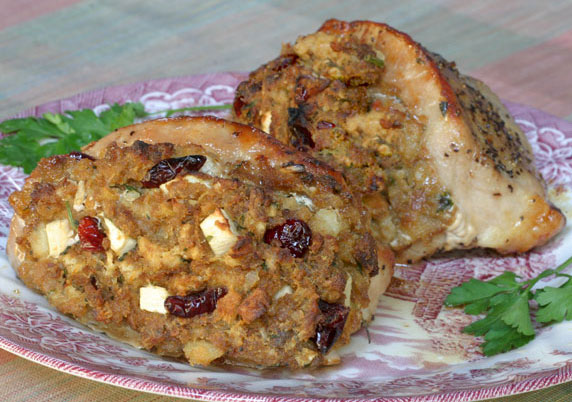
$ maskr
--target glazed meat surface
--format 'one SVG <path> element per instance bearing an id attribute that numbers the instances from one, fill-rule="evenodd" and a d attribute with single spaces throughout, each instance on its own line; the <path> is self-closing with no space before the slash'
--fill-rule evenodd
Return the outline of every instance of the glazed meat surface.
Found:
<path id="1" fill-rule="evenodd" d="M 502 253 L 523 252 L 546 242 L 563 228 L 565 218 L 547 199 L 544 182 L 535 169 L 532 152 L 526 138 L 499 100 L 483 83 L 459 73 L 454 65 L 429 52 L 408 36 L 386 25 L 366 21 L 348 22 L 329 20 L 316 33 L 301 37 L 292 45 L 285 45 L 279 57 L 256 70 L 238 87 L 234 104 L 234 113 L 237 120 L 263 129 L 284 143 L 292 145 L 342 170 L 354 193 L 359 193 L 372 216 L 372 229 L 377 240 L 392 246 L 400 262 L 411 262 L 439 251 L 478 247 L 492 248 Z"/>
<path id="2" fill-rule="evenodd" d="M 182 118 L 149 122 L 121 129 L 80 152 L 43 159 L 28 179 L 22 191 L 14 193 L 10 199 L 16 213 L 8 246 L 9 256 L 23 282 L 46 296 L 57 309 L 87 324 L 162 355 L 186 358 L 192 364 L 230 363 L 261 367 L 289 366 L 294 368 L 338 363 L 335 349 L 349 341 L 350 335 L 371 319 L 377 300 L 390 280 L 394 256 L 388 248 L 379 247 L 369 232 L 366 215 L 338 172 L 307 156 L 283 147 L 278 141 L 253 128 L 212 118 Z"/>

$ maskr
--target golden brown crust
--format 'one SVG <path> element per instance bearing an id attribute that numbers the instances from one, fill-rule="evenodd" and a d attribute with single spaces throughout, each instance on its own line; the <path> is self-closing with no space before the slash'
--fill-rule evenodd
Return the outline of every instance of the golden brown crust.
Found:
<path id="1" fill-rule="evenodd" d="M 294 152 L 269 135 L 253 127 L 210 116 L 202 117 L 182 117 L 149 121 L 142 125 L 134 125 L 121 128 L 110 134 L 100 140 L 87 145 L 82 150 L 86 153 L 97 158 L 103 155 L 109 145 L 114 142 L 121 147 L 130 146 L 136 141 L 142 141 L 151 144 L 167 142 L 177 145 L 201 144 L 207 150 L 212 149 L 219 153 L 225 161 L 230 162 L 254 161 L 259 164 L 266 162 L 270 168 L 275 169 L 276 181 L 285 180 L 302 188 L 307 185 L 299 179 L 301 173 L 308 174 L 323 185 L 332 189 L 348 191 L 340 172 L 303 153 Z M 304 171 L 300 172 L 303 166 Z"/>

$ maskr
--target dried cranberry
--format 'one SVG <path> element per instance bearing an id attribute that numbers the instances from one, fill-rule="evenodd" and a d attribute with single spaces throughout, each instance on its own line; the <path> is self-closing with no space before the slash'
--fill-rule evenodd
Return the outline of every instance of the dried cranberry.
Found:
<path id="1" fill-rule="evenodd" d="M 328 129 L 335 128 L 336 126 L 334 123 L 327 121 L 322 120 L 317 123 L 317 128 L 320 129 Z"/>
<path id="2" fill-rule="evenodd" d="M 98 219 L 90 216 L 85 216 L 79 221 L 78 228 L 78 234 L 82 248 L 89 251 L 96 252 L 103 252 L 104 250 L 102 244 L 103 239 L 105 238 L 105 234 L 101 231 L 99 227 L 99 223 Z"/>
<path id="3" fill-rule="evenodd" d="M 155 188 L 160 186 L 160 185 L 173 179 L 181 172 L 189 172 L 198 171 L 203 166 L 206 161 L 206 157 L 201 155 L 189 155 L 183 157 L 166 159 L 159 162 L 150 169 L 147 175 L 148 179 L 141 182 L 144 188 Z"/>
<path id="4" fill-rule="evenodd" d="M 218 300 L 227 294 L 227 288 L 215 288 L 213 289 L 206 289 L 202 291 L 191 293 L 185 296 L 170 296 L 165 300 L 164 305 L 169 312 L 169 313 L 182 318 L 190 318 L 199 315 L 213 312 L 216 308 Z"/>
<path id="5" fill-rule="evenodd" d="M 67 154 L 60 154 L 52 156 L 48 159 L 48 163 L 52 165 L 56 165 L 67 161 L 71 159 L 71 160 L 78 161 L 84 159 L 88 159 L 94 161 L 96 159 L 89 155 L 77 151 L 73 151 Z"/>
<path id="6" fill-rule="evenodd" d="M 306 127 L 299 125 L 294 125 L 291 129 L 297 141 L 293 145 L 299 148 L 305 146 L 312 148 L 314 148 L 315 144 L 312 138 L 312 134 Z"/>
<path id="7" fill-rule="evenodd" d="M 318 304 L 322 316 L 316 327 L 316 334 L 314 340 L 319 350 L 322 354 L 326 354 L 342 333 L 346 321 L 349 313 L 350 309 L 340 304 L 329 303 L 319 299 Z"/>
<path id="8" fill-rule="evenodd" d="M 323 78 L 319 78 L 312 75 L 307 75 L 299 75 L 296 79 L 296 83 L 294 89 L 294 100 L 296 104 L 300 107 L 310 107 L 310 105 L 306 104 L 309 99 L 314 97 L 323 91 L 329 86 L 330 82 L 329 80 Z"/>
<path id="9" fill-rule="evenodd" d="M 66 155 L 69 157 L 76 160 L 87 159 L 93 161 L 96 159 L 91 156 L 81 152 L 75 151 L 73 151 Z"/>
<path id="10" fill-rule="evenodd" d="M 295 88 L 295 92 L 294 97 L 297 104 L 303 103 L 307 101 L 309 97 L 309 93 L 306 87 L 302 85 L 297 85 Z"/>
<path id="11" fill-rule="evenodd" d="M 272 68 L 273 72 L 278 72 L 292 65 L 298 60 L 298 56 L 295 54 L 291 54 L 289 55 L 285 55 L 278 58 L 275 62 Z"/>
<path id="12" fill-rule="evenodd" d="M 294 257 L 303 257 L 306 253 L 312 241 L 312 235 L 311 230 L 307 224 L 304 221 L 296 219 L 288 219 L 284 224 L 276 226 L 266 231 L 264 235 L 264 242 L 270 244 L 274 239 L 279 240 L 283 248 L 287 248 Z"/>
<path id="13" fill-rule="evenodd" d="M 309 124 L 304 114 L 303 107 L 297 108 L 288 108 L 288 126 L 294 138 L 293 139 L 292 144 L 298 148 L 306 146 L 309 147 L 314 148 L 315 144 L 312 138 L 312 133 L 307 127 Z"/>
<path id="14" fill-rule="evenodd" d="M 240 117 L 242 113 L 243 108 L 246 104 L 242 95 L 237 95 L 234 100 L 233 105 L 233 109 L 236 116 L 236 117 Z"/>

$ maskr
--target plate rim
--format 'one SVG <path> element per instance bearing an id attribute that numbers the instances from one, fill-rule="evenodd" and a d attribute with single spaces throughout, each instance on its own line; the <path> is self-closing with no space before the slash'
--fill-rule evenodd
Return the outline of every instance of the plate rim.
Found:
<path id="1" fill-rule="evenodd" d="M 80 365 L 34 351 L 18 345 L 0 335 L 0 348 L 22 358 L 63 373 L 105 384 L 112 385 L 127 389 L 160 395 L 177 397 L 207 402 L 239 402 L 331 402 L 335 401 L 354 402 L 427 402 L 431 401 L 472 402 L 508 396 L 512 396 L 548 388 L 572 381 L 572 364 L 550 371 L 551 374 L 527 379 L 510 384 L 500 385 L 471 390 L 406 396 L 362 398 L 321 398 L 282 396 L 277 396 L 255 393 L 211 390 L 172 384 L 168 385 L 158 382 L 117 374 L 109 374 L 101 371 L 84 368 Z"/>

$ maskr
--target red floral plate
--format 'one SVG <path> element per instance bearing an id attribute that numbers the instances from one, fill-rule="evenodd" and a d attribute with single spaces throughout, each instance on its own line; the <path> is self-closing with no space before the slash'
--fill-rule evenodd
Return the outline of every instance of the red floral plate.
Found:
<path id="1" fill-rule="evenodd" d="M 354 337 L 351 344 L 341 350 L 344 363 L 335 367 L 311 371 L 260 371 L 241 368 L 199 368 L 162 358 L 117 342 L 84 327 L 52 309 L 42 297 L 27 289 L 17 278 L 5 256 L 6 237 L 13 212 L 8 202 L 9 194 L 23 185 L 25 175 L 18 169 L 0 165 L 0 346 L 18 355 L 71 374 L 137 390 L 210 401 L 298 401 L 334 399 L 392 401 L 469 401 L 515 394 L 542 388 L 572 380 L 572 321 L 540 329 L 536 340 L 517 350 L 486 359 L 479 353 L 478 340 L 459 331 L 472 320 L 460 310 L 443 308 L 443 301 L 451 288 L 472 277 L 485 278 L 510 270 L 526 277 L 535 275 L 546 268 L 554 267 L 568 257 L 572 248 L 570 225 L 547 246 L 517 257 L 501 257 L 484 251 L 464 253 L 456 257 L 438 258 L 397 270 L 396 277 L 380 304 L 375 320 L 369 327 L 370 341 L 363 330 Z M 85 108 L 101 111 L 113 102 L 141 101 L 149 112 L 199 105 L 231 103 L 236 85 L 245 77 L 241 74 L 223 73 L 158 80 L 90 92 L 40 106 L 19 114 L 23 116 Z M 527 135 L 533 147 L 539 169 L 549 184 L 552 201 L 569 216 L 572 209 L 572 124 L 528 107 L 508 103 L 509 108 Z M 224 118 L 226 111 L 216 113 Z"/>

